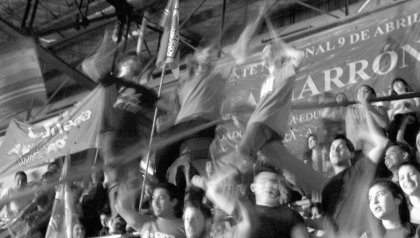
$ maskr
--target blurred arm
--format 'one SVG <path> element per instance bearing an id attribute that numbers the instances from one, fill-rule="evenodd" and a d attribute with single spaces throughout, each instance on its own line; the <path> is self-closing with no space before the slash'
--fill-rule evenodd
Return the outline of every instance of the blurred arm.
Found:
<path id="1" fill-rule="evenodd" d="M 303 51 L 295 49 L 296 48 L 290 48 L 286 50 L 286 55 L 291 58 L 291 62 L 295 68 L 298 68 L 300 65 L 305 55 Z"/>
<path id="2" fill-rule="evenodd" d="M 247 25 L 247 26 L 241 34 L 237 41 L 233 46 L 230 53 L 234 58 L 237 64 L 241 64 L 244 63 L 248 55 L 250 54 L 249 45 L 250 42 L 252 37 L 256 32 L 261 23 L 263 18 L 267 11 L 267 1 L 263 1 L 262 5 L 260 6 L 259 13 L 257 17 L 252 23 Z"/>
<path id="3" fill-rule="evenodd" d="M 408 124 L 413 123 L 414 123 L 415 119 L 413 117 L 409 116 L 405 116 L 398 130 L 397 134 L 396 141 L 404 143 L 408 145 L 404 138 L 405 136 L 405 132 Z"/>
<path id="4" fill-rule="evenodd" d="M 115 205 L 116 210 L 127 223 L 130 226 L 134 228 L 139 232 L 140 232 L 144 224 L 150 220 L 149 216 L 142 215 L 137 212 L 135 205 L 136 196 L 138 192 L 138 189 L 130 189 L 125 185 L 119 185 L 118 198 Z"/>
<path id="5" fill-rule="evenodd" d="M 374 116 L 375 115 L 374 113 L 370 113 L 370 109 L 369 108 L 373 106 L 366 101 L 365 100 L 362 104 L 365 111 L 369 133 L 366 138 L 370 138 L 370 142 L 374 145 L 374 148 L 368 152 L 368 157 L 373 163 L 377 164 L 383 156 L 382 156 L 386 147 L 388 143 L 388 139 L 385 135 L 382 129 L 379 124 L 379 123 Z"/>
<path id="6" fill-rule="evenodd" d="M 372 104 L 368 103 L 369 104 L 364 105 L 367 110 L 368 113 L 366 113 L 372 116 L 372 117 L 377 123 L 381 128 L 388 128 L 389 124 L 389 118 L 385 108 L 380 106 L 376 109 Z"/>

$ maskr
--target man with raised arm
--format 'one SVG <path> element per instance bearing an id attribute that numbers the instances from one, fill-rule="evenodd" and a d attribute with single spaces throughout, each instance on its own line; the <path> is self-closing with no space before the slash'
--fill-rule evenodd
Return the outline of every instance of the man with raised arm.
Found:
<path id="1" fill-rule="evenodd" d="M 239 144 L 235 153 L 227 155 L 223 160 L 229 164 L 239 168 L 242 172 L 249 170 L 250 166 L 256 159 L 256 155 L 259 150 L 270 141 L 281 141 L 283 138 L 287 129 L 289 114 L 290 115 L 292 95 L 296 72 L 304 57 L 304 53 L 287 45 L 280 39 L 274 39 L 274 41 L 264 47 L 262 54 L 262 63 L 267 68 L 269 73 L 262 84 L 259 101 L 247 124 L 246 131 Z M 277 162 L 273 161 L 274 165 Z"/>
<path id="2" fill-rule="evenodd" d="M 140 233 L 142 238 L 168 237 L 173 238 L 186 238 L 182 219 L 177 217 L 176 210 L 179 206 L 182 198 L 179 193 L 175 185 L 168 183 L 161 183 L 154 187 L 153 192 L 151 205 L 153 214 L 152 216 L 143 215 L 137 212 L 135 203 L 136 197 L 136 191 L 120 185 L 117 203 L 116 204 L 116 210 L 127 223 L 130 226 Z"/>
<path id="3" fill-rule="evenodd" d="M 281 204 L 282 191 L 280 190 L 282 181 L 279 173 L 273 166 L 261 163 L 255 167 L 255 174 L 254 179 L 251 185 L 251 190 L 255 196 L 255 205 L 253 205 L 238 191 L 238 187 L 234 179 L 229 178 L 223 174 L 215 174 L 216 177 L 208 182 L 203 178 L 195 176 L 191 182 L 195 185 L 201 187 L 206 190 L 206 196 L 219 208 L 234 218 L 236 222 L 235 231 L 230 237 L 269 238 L 275 238 L 279 237 L 286 238 L 310 238 L 303 219 L 299 213 L 290 208 L 285 204 Z"/>
<path id="4" fill-rule="evenodd" d="M 174 103 L 175 113 L 170 113 L 158 119 L 157 124 L 157 129 L 161 138 L 167 138 L 180 133 L 184 132 L 189 129 L 214 121 L 220 118 L 221 106 L 222 102 L 225 97 L 225 88 L 229 78 L 234 72 L 236 65 L 244 62 L 248 51 L 250 41 L 261 22 L 263 16 L 266 10 L 266 4 L 263 4 L 256 19 L 244 29 L 237 41 L 232 47 L 229 53 L 228 57 L 233 57 L 232 63 L 227 66 L 219 67 L 215 64 L 217 60 L 215 48 L 210 47 L 196 51 L 187 61 L 188 69 L 188 75 L 184 78 L 179 79 L 178 87 L 175 92 L 175 96 Z M 161 181 L 165 181 L 167 176 L 167 170 L 171 165 L 182 153 L 180 148 L 182 144 L 187 141 L 190 146 L 189 150 L 195 150 L 204 144 L 203 141 L 209 142 L 204 151 L 208 151 L 208 147 L 213 139 L 215 131 L 215 126 L 200 131 L 157 150 L 155 158 L 156 164 L 156 177 Z M 188 158 L 192 161 L 199 158 Z"/>
<path id="5" fill-rule="evenodd" d="M 365 112 L 369 131 L 362 136 L 370 141 L 375 146 L 365 155 L 357 156 L 353 145 L 350 140 L 343 136 L 339 136 L 332 142 L 330 150 L 330 161 L 333 166 L 335 174 L 327 183 L 322 192 L 322 212 L 325 219 L 325 229 L 334 237 L 346 236 L 347 237 L 360 236 L 363 232 L 367 230 L 368 220 L 367 194 L 370 183 L 374 177 L 377 165 L 382 156 L 388 142 L 376 121 L 368 111 L 370 106 L 367 98 L 361 101 L 361 106 Z"/>

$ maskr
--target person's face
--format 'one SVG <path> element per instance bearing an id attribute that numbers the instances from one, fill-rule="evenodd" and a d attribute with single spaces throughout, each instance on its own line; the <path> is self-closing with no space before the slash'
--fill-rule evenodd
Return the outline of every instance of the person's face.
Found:
<path id="1" fill-rule="evenodd" d="M 102 227 L 107 227 L 108 218 L 107 215 L 103 214 L 100 215 L 100 220 Z"/>
<path id="2" fill-rule="evenodd" d="M 310 136 L 308 139 L 308 148 L 311 149 L 315 148 L 316 147 L 318 142 L 317 143 L 317 139 L 313 136 Z"/>
<path id="3" fill-rule="evenodd" d="M 92 171 L 91 175 L 92 183 L 94 184 L 98 184 L 100 181 L 101 176 L 101 172 L 99 171 Z"/>
<path id="4" fill-rule="evenodd" d="M 84 238 L 85 236 L 85 231 L 84 227 L 80 224 L 76 224 L 75 226 L 74 224 L 73 233 L 73 238 Z"/>
<path id="5" fill-rule="evenodd" d="M 109 227 L 109 233 L 113 235 L 122 234 L 124 233 L 124 226 L 123 221 L 119 218 L 112 218 L 114 219 L 110 219 Z"/>
<path id="6" fill-rule="evenodd" d="M 175 205 L 175 201 L 170 199 L 170 197 L 166 189 L 160 188 L 158 188 L 154 190 L 152 198 L 152 208 L 155 216 L 160 217 L 158 216 L 162 217 L 170 215 L 173 213 L 173 208 Z"/>
<path id="7" fill-rule="evenodd" d="M 213 172 L 213 166 L 211 161 L 207 161 L 206 164 L 205 170 L 207 174 L 207 175 L 211 175 Z"/>
<path id="8" fill-rule="evenodd" d="M 52 182 L 52 178 L 50 177 L 46 178 L 43 178 L 41 181 L 41 182 L 43 186 L 41 187 L 41 191 L 45 191 L 52 190 L 53 188 L 47 185 L 50 185 Z"/>
<path id="9" fill-rule="evenodd" d="M 368 100 L 372 99 L 374 95 L 373 95 L 371 90 L 366 86 L 362 86 L 358 89 L 357 98 L 359 101 Z"/>
<path id="10" fill-rule="evenodd" d="M 188 238 L 195 238 L 200 237 L 205 230 L 206 226 L 206 221 L 203 215 L 199 209 L 193 207 L 189 207 L 185 209 L 184 214 L 184 224 L 186 236 Z"/>
<path id="11" fill-rule="evenodd" d="M 399 198 L 395 198 L 389 190 L 389 189 L 384 186 L 378 184 L 373 186 L 369 190 L 369 207 L 372 213 L 376 218 L 381 220 L 388 219 L 392 217 L 396 214 L 398 214 L 398 208 L 401 201 Z"/>
<path id="12" fill-rule="evenodd" d="M 398 171 L 399 182 L 400 186 L 404 192 L 406 194 L 410 196 L 411 195 L 416 195 L 414 194 L 420 195 L 420 172 L 416 170 L 413 166 L 405 165 L 401 167 L 400 167 Z"/>
<path id="13" fill-rule="evenodd" d="M 271 207 L 275 206 L 279 204 L 280 191 L 279 190 L 279 178 L 277 174 L 270 172 L 261 172 L 255 177 L 253 185 L 251 183 L 251 190 L 254 192 L 257 204 L 260 205 L 271 206 Z"/>
<path id="14" fill-rule="evenodd" d="M 404 155 L 405 155 L 403 151 L 399 146 L 395 145 L 388 148 L 385 153 L 385 164 L 387 168 L 391 171 L 394 171 L 398 169 L 399 165 L 403 162 L 404 162 Z"/>
<path id="15" fill-rule="evenodd" d="M 401 94 L 406 93 L 406 84 L 405 86 L 404 82 L 400 81 L 396 81 L 392 86 L 394 91 L 398 94 Z"/>
<path id="16" fill-rule="evenodd" d="M 201 62 L 197 64 L 195 72 L 196 72 L 196 75 L 204 75 L 208 74 L 211 70 L 212 67 L 210 62 Z"/>
<path id="17" fill-rule="evenodd" d="M 330 149 L 330 160 L 333 165 L 344 165 L 348 163 L 351 158 L 353 154 L 348 148 L 344 139 L 337 139 L 332 142 Z"/>
<path id="18" fill-rule="evenodd" d="M 196 60 L 193 60 L 190 64 L 190 74 L 192 77 L 197 76 L 203 76 L 209 74 L 212 69 L 212 64 L 206 59 L 204 59 L 200 61 Z"/>
<path id="19" fill-rule="evenodd" d="M 209 74 L 210 74 L 213 68 L 212 59 L 212 55 L 216 52 L 209 48 L 205 48 L 207 49 L 200 50 L 196 52 L 193 56 L 193 58 L 190 63 L 190 76 L 195 77 L 193 76 L 201 78 Z"/>
<path id="20" fill-rule="evenodd" d="M 25 186 L 27 182 L 26 178 L 23 175 L 19 174 L 15 177 L 15 187 L 16 189 L 20 189 L 24 187 L 25 187 Z"/>
<path id="21" fill-rule="evenodd" d="M 262 62 L 264 66 L 268 67 L 274 60 L 274 56 L 273 47 L 270 45 L 268 45 L 263 49 L 262 54 Z"/>
<path id="22" fill-rule="evenodd" d="M 152 196 L 152 190 L 150 186 L 151 185 L 146 184 L 145 187 L 144 193 L 144 197 L 145 201 L 149 201 L 149 200 Z"/>

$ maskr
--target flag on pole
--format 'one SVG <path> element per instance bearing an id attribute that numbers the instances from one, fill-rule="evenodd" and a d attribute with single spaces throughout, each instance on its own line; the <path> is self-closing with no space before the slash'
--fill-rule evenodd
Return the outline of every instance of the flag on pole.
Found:
<path id="1" fill-rule="evenodd" d="M 170 25 L 171 14 L 173 10 L 174 0 L 169 0 L 164 10 L 161 20 L 159 24 L 161 27 L 165 27 L 166 25 Z"/>
<path id="2" fill-rule="evenodd" d="M 166 65 L 170 69 L 178 73 L 175 77 L 179 77 L 179 73 L 179 70 L 175 69 L 178 65 L 177 59 L 179 43 L 179 0 L 169 0 L 169 1 L 166 7 L 160 23 L 163 28 L 163 34 L 161 38 L 159 51 L 156 62 L 156 66 L 161 68 Z"/>
<path id="3" fill-rule="evenodd" d="M 55 238 L 59 237 L 68 238 L 72 238 L 73 227 L 78 218 L 75 214 L 74 203 L 74 195 L 70 187 L 69 182 L 65 182 L 60 184 L 57 190 L 54 203 L 51 217 L 48 226 L 45 238 Z M 67 179 L 69 169 L 70 165 L 70 156 L 66 155 L 64 164 L 60 178 L 61 181 Z"/>

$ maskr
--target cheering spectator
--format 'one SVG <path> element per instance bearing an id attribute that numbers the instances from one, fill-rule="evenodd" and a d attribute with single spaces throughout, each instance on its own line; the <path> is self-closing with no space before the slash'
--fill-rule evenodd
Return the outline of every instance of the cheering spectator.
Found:
<path id="1" fill-rule="evenodd" d="M 222 237 L 237 238 L 250 238 L 252 226 L 251 209 L 243 194 L 237 177 L 218 171 L 210 181 L 203 177 L 197 176 L 192 177 L 192 184 L 206 190 L 206 196 L 215 206 L 215 216 L 211 231 L 211 237 L 217 237 L 224 238 Z M 230 221 L 235 224 L 233 227 L 229 225 Z M 228 215 L 230 219 L 226 219 Z M 207 232 L 205 235 L 209 235 Z"/>
<path id="2" fill-rule="evenodd" d="M 273 237 L 309 237 L 303 218 L 295 211 L 285 206 L 280 205 L 280 196 L 281 196 L 279 188 L 280 179 L 279 175 L 275 170 L 268 168 L 257 169 L 255 176 L 254 181 L 251 185 L 251 189 L 255 196 L 256 210 L 256 216 L 258 223 L 254 225 L 251 237 L 255 238 L 258 237 L 266 237 L 264 238 Z"/>
<path id="3" fill-rule="evenodd" d="M 47 171 L 51 172 L 56 175 L 59 174 L 60 170 L 60 166 L 58 160 L 58 159 L 54 161 L 49 163 L 47 167 Z M 57 177 L 58 179 L 58 176 Z"/>
<path id="4" fill-rule="evenodd" d="M 391 141 L 397 140 L 398 133 L 404 133 L 401 137 L 405 142 L 414 147 L 416 138 L 416 133 L 419 129 L 420 125 L 416 114 L 419 110 L 420 106 L 420 98 L 411 98 L 407 99 L 403 99 L 394 101 L 391 101 L 389 111 L 388 111 L 391 122 L 389 128 L 389 137 Z M 412 91 L 411 88 L 405 80 L 401 78 L 395 78 L 391 83 L 391 95 L 402 95 Z"/>
<path id="5" fill-rule="evenodd" d="M 40 234 L 41 236 L 45 236 L 47 229 L 49 220 L 51 216 L 55 195 L 55 189 L 52 183 L 57 181 L 57 176 L 53 172 L 47 171 L 42 176 L 41 185 L 37 187 L 33 201 L 24 208 L 19 214 L 17 218 L 25 221 L 30 225 L 30 229 L 28 235 L 34 236 L 36 234 Z"/>
<path id="6" fill-rule="evenodd" d="M 6 210 L 6 217 L 9 219 L 13 219 L 29 204 L 30 204 L 33 198 L 33 194 L 29 192 L 29 188 L 26 173 L 22 171 L 18 171 L 15 175 L 15 179 L 14 180 L 15 184 L 15 188 L 8 188 L 2 191 L 0 198 L 0 211 L 4 206 Z"/>
<path id="7" fill-rule="evenodd" d="M 104 236 L 109 235 L 109 231 L 108 222 L 110 219 L 109 215 L 104 212 L 101 212 L 100 216 L 100 220 L 102 228 L 99 232 L 98 236 Z"/>
<path id="8" fill-rule="evenodd" d="M 245 132 L 241 139 L 236 151 L 223 157 L 222 161 L 235 167 L 244 172 L 251 170 L 251 164 L 255 162 L 257 157 L 257 153 L 270 141 L 281 141 L 287 129 L 289 115 L 291 107 L 292 92 L 295 80 L 296 71 L 304 57 L 304 53 L 287 45 L 280 39 L 276 39 L 275 41 L 265 46 L 262 52 L 262 63 L 268 69 L 269 73 L 261 87 L 260 99 L 253 113 L 248 121 Z M 275 159 L 270 162 L 276 164 Z"/>
<path id="9" fill-rule="evenodd" d="M 410 214 L 407 201 L 401 188 L 394 183 L 388 180 L 384 180 L 380 181 L 375 181 L 368 191 L 369 207 L 371 212 L 376 219 L 377 223 L 376 222 L 377 227 L 372 227 L 369 232 L 365 233 L 361 238 L 378 237 L 397 237 L 401 238 L 408 237 L 414 237 L 418 238 L 419 236 L 414 226 L 410 221 Z M 375 232 L 379 232 L 378 236 L 373 235 Z"/>
<path id="10" fill-rule="evenodd" d="M 109 232 L 110 235 L 119 235 L 126 234 L 126 228 L 127 224 L 119 215 L 117 216 L 108 220 Z"/>
<path id="11" fill-rule="evenodd" d="M 87 237 L 85 235 L 85 229 L 81 223 L 76 222 L 73 226 L 73 229 L 72 234 L 73 238 L 83 238 Z"/>
<path id="12" fill-rule="evenodd" d="M 221 106 L 222 102 L 225 97 L 225 88 L 229 78 L 233 76 L 236 63 L 243 63 L 246 57 L 248 50 L 251 38 L 256 31 L 266 10 L 265 5 L 261 9 L 257 19 L 247 26 L 231 49 L 230 54 L 235 62 L 226 67 L 218 67 L 214 64 L 217 60 L 216 55 L 216 51 L 212 46 L 198 51 L 187 60 L 188 70 L 188 77 L 180 79 L 177 88 L 174 101 L 176 112 L 157 119 L 157 128 L 162 138 L 164 138 L 178 134 L 192 128 L 211 122 L 220 118 Z M 167 171 L 171 164 L 182 154 L 180 147 L 183 144 L 189 144 L 188 148 L 190 152 L 195 150 L 207 141 L 204 155 L 196 156 L 203 153 L 188 153 L 190 162 L 199 159 L 210 159 L 208 153 L 208 148 L 214 137 L 215 130 L 215 126 L 202 130 L 156 151 L 156 176 L 161 181 L 166 181 L 166 177 Z M 203 168 L 197 168 L 198 171 L 205 171 L 204 165 Z M 189 181 L 194 174 L 190 174 Z"/>
<path id="13" fill-rule="evenodd" d="M 360 104 L 351 105 L 347 107 L 346 115 L 345 119 L 346 125 L 346 137 L 351 141 L 354 146 L 356 151 L 364 149 L 364 146 L 367 152 L 371 149 L 372 145 L 367 144 L 363 137 L 364 132 L 368 131 L 367 120 L 367 112 L 371 115 L 374 120 L 382 130 L 388 129 L 389 120 L 385 107 L 373 105 L 368 101 L 376 97 L 376 93 L 374 89 L 368 85 L 363 84 L 358 88 L 357 95 L 357 100 Z"/>
<path id="14" fill-rule="evenodd" d="M 100 211 L 104 209 L 109 206 L 108 201 L 108 194 L 106 190 L 103 185 L 104 176 L 103 175 L 103 171 L 95 167 L 91 171 L 91 180 L 88 186 L 86 193 L 83 194 L 81 198 L 81 204 L 84 216 L 81 220 L 84 225 L 86 232 L 86 236 L 94 236 L 98 234 L 101 229 L 100 215 Z"/>
<path id="15" fill-rule="evenodd" d="M 223 232 L 224 237 L 253 237 L 251 238 L 263 237 L 268 238 L 273 237 L 298 237 L 300 238 L 309 237 L 304 221 L 300 214 L 287 206 L 287 204 L 280 204 L 284 198 L 280 186 L 281 181 L 280 176 L 274 167 L 265 164 L 261 166 L 257 166 L 253 183 L 251 185 L 251 190 L 255 196 L 255 207 L 250 204 L 236 186 L 237 180 L 232 177 L 235 173 L 226 173 L 223 169 L 217 173 L 213 179 L 208 183 L 203 182 L 204 179 L 193 178 L 193 184 L 206 188 L 206 196 L 218 207 L 228 214 L 233 216 L 236 221 L 236 225 L 229 230 Z M 230 236 L 225 236 L 227 231 Z"/>
<path id="16" fill-rule="evenodd" d="M 369 152 L 366 157 L 362 156 L 361 158 L 353 159 L 356 156 L 354 147 L 350 140 L 343 136 L 339 136 L 332 143 L 330 150 L 330 160 L 334 168 L 335 174 L 328 182 L 322 192 L 322 210 L 325 221 L 325 228 L 327 232 L 334 236 L 347 235 L 353 235 L 358 236 L 368 228 L 363 226 L 368 225 L 366 212 L 368 203 L 364 197 L 359 195 L 367 192 L 369 181 L 372 181 L 376 166 L 381 158 L 387 144 L 387 140 L 380 129 L 373 115 L 375 113 L 369 113 L 372 107 L 368 102 L 369 96 L 369 92 L 360 92 L 364 95 L 360 97 L 362 104 L 363 113 L 366 117 L 368 128 L 370 133 L 363 136 L 371 139 L 374 146 Z M 352 160 L 356 161 L 352 165 Z"/>
<path id="17" fill-rule="evenodd" d="M 184 206 L 184 214 L 183 216 L 185 232 L 187 238 L 210 238 L 210 232 L 212 221 L 212 214 L 210 209 L 203 204 L 199 202 L 189 201 Z"/>
<path id="18" fill-rule="evenodd" d="M 320 143 L 316 134 L 309 134 L 307 138 L 307 147 L 303 157 L 304 161 L 304 163 L 309 165 L 316 171 L 327 174 L 330 167 L 328 158 L 327 157 L 327 151 Z"/>
<path id="19" fill-rule="evenodd" d="M 402 162 L 412 160 L 412 156 L 411 149 L 407 144 L 397 142 L 390 145 L 388 147 L 385 152 L 385 165 L 387 168 L 392 174 L 391 180 L 396 183 L 398 183 L 398 169 Z"/>
<path id="20" fill-rule="evenodd" d="M 408 161 L 401 164 L 398 170 L 399 182 L 400 186 L 404 192 L 408 197 L 411 204 L 411 209 L 410 213 L 411 221 L 416 224 L 420 224 L 420 164 L 412 161 Z"/>
<path id="21" fill-rule="evenodd" d="M 168 183 L 161 183 L 153 188 L 152 203 L 153 216 L 151 217 L 138 213 L 136 207 L 135 209 L 136 191 L 131 190 L 124 186 L 120 186 L 119 191 L 118 200 L 116 204 L 116 209 L 121 216 L 127 223 L 130 226 L 141 233 L 141 238 L 148 238 L 168 236 L 177 238 L 181 238 L 185 237 L 182 219 L 180 219 L 175 215 L 181 201 L 180 196 L 175 185 Z"/>

